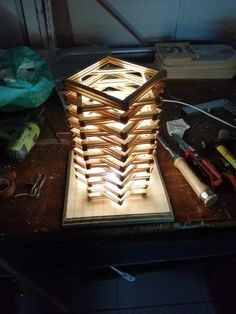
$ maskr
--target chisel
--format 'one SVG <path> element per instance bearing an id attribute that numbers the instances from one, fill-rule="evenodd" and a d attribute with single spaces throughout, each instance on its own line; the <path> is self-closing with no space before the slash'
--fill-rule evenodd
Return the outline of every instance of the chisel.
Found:
<path id="1" fill-rule="evenodd" d="M 174 152 L 160 136 L 157 137 L 157 138 L 164 148 L 169 152 L 171 156 L 174 161 L 174 165 L 180 172 L 184 177 L 196 194 L 200 200 L 202 200 L 205 206 L 211 206 L 217 202 L 218 198 L 217 194 L 214 193 L 206 183 L 202 182 L 189 166 L 183 157 L 182 157 L 178 154 Z"/>

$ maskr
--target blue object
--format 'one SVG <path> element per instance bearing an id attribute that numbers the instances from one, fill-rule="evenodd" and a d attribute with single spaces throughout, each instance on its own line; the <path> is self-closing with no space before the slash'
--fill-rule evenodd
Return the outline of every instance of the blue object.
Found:
<path id="1" fill-rule="evenodd" d="M 3 53 L 0 57 L 0 110 L 11 112 L 31 108 L 37 107 L 46 101 L 53 89 L 54 85 L 52 76 L 47 65 L 38 53 L 29 48 L 24 46 L 25 47 L 12 48 Z"/>

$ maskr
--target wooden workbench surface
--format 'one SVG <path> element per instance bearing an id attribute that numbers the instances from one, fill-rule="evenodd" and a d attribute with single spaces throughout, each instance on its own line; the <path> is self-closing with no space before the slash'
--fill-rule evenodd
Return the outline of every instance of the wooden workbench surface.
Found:
<path id="1" fill-rule="evenodd" d="M 55 92 L 44 105 L 46 121 L 39 141 L 27 157 L 22 163 L 14 164 L 6 163 L 1 156 L 1 168 L 8 169 L 14 169 L 16 173 L 16 193 L 26 192 L 30 190 L 29 184 L 38 173 L 45 174 L 47 178 L 40 195 L 38 199 L 23 196 L 6 200 L 0 200 L 0 235 L 3 237 L 7 235 L 20 235 L 47 232 L 63 231 L 61 226 L 66 179 L 68 153 L 71 148 L 71 142 L 66 123 L 66 116 L 59 99 Z M 157 155 L 170 198 L 176 221 L 174 227 L 218 226 L 228 226 L 236 224 L 235 194 L 229 187 L 225 187 L 219 202 L 213 208 L 207 208 L 202 205 L 184 179 L 174 167 L 170 156 L 163 148 L 158 146 Z M 183 81 L 168 81 L 165 98 L 172 96 L 183 101 L 195 104 L 219 98 L 232 98 L 234 85 L 232 81 L 224 80 L 213 80 Z M 219 128 L 225 128 L 221 124 L 201 114 L 196 116 L 184 119 L 191 125 L 191 129 L 187 131 L 186 136 L 190 144 L 197 143 L 200 137 L 207 135 L 211 139 L 216 138 Z M 183 117 L 180 105 L 164 103 L 161 118 L 161 134 L 167 137 L 165 121 Z M 233 120 L 226 112 L 222 112 L 225 117 Z M 235 130 L 231 128 L 232 136 L 236 137 Z M 60 142 L 55 135 L 59 132 Z M 174 144 L 169 139 L 169 143 Z"/>
<path id="2" fill-rule="evenodd" d="M 214 226 L 233 223 L 236 218 L 236 210 L 235 206 L 236 202 L 236 195 L 230 185 L 225 184 L 218 192 L 220 196 L 216 205 L 211 208 L 206 208 L 196 197 L 192 190 L 178 170 L 173 167 L 173 162 L 170 158 L 168 152 L 160 148 L 158 157 L 163 176 L 167 187 L 175 215 L 176 221 L 186 225 L 216 225 Z M 182 106 L 171 103 L 164 103 L 163 107 L 160 130 L 161 134 L 167 139 L 172 148 L 178 149 L 174 141 L 168 136 L 166 128 L 166 121 L 182 118 L 191 126 L 185 133 L 184 139 L 190 144 L 197 148 L 200 148 L 199 142 L 205 139 L 212 141 L 218 139 L 218 133 L 220 129 L 228 129 L 232 138 L 236 139 L 236 130 L 213 119 L 201 113 L 196 115 L 188 116 L 184 115 L 181 110 Z M 197 104 L 221 98 L 234 98 L 234 92 L 235 86 L 233 81 L 205 80 L 181 80 L 177 81 L 171 81 L 167 83 L 166 98 L 173 96 L 177 100 L 192 104 Z M 207 149 L 205 156 L 211 160 L 216 166 L 221 164 L 219 156 L 215 148 Z M 224 109 L 211 111 L 211 113 L 234 124 L 234 120 L 232 115 Z M 230 150 L 235 153 L 236 146 L 230 148 Z"/>

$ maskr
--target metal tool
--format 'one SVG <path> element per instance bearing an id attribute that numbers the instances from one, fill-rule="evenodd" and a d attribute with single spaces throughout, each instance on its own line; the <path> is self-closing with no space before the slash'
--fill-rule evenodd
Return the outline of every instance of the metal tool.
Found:
<path id="1" fill-rule="evenodd" d="M 119 270 L 115 267 L 114 266 L 110 266 L 110 268 L 116 272 L 118 274 L 125 280 L 131 282 L 135 281 L 135 277 L 129 274 L 130 273 L 123 272 Z"/>
<path id="2" fill-rule="evenodd" d="M 15 195 L 14 197 L 27 196 L 32 197 L 39 198 L 41 191 L 42 188 L 46 180 L 46 176 L 39 173 L 29 193 L 20 193 Z"/>
<path id="3" fill-rule="evenodd" d="M 184 156 L 186 159 L 190 159 L 193 163 L 193 164 L 197 166 L 209 180 L 210 185 L 212 189 L 213 189 L 221 185 L 223 182 L 221 174 L 218 171 L 207 159 L 203 157 L 198 154 L 194 147 L 191 146 L 182 139 L 179 135 L 172 133 L 171 135 L 176 141 L 179 145 L 179 146 L 183 151 L 184 152 Z"/>
<path id="4" fill-rule="evenodd" d="M 159 136 L 158 135 L 158 139 L 163 146 L 170 154 L 174 161 L 174 165 L 181 173 L 194 191 L 200 200 L 202 200 L 205 206 L 211 206 L 217 202 L 218 198 L 217 194 L 214 193 L 206 183 L 202 182 L 189 166 L 183 157 L 182 157 L 171 149 L 163 139 Z"/>

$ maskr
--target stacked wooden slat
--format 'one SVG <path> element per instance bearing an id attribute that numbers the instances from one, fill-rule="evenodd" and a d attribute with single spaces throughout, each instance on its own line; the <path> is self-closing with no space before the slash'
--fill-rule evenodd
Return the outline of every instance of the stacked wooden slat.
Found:
<path id="1" fill-rule="evenodd" d="M 106 197 L 121 205 L 128 196 L 146 194 L 148 183 L 154 162 L 153 153 L 155 146 L 160 110 L 159 106 L 161 101 L 159 95 L 163 91 L 166 74 L 164 71 L 159 72 L 142 66 L 138 66 L 109 56 L 68 78 L 65 82 L 65 95 L 67 103 L 68 119 L 74 139 L 74 151 L 75 155 L 74 162 L 77 177 L 87 184 L 88 198 L 97 198 Z"/>

